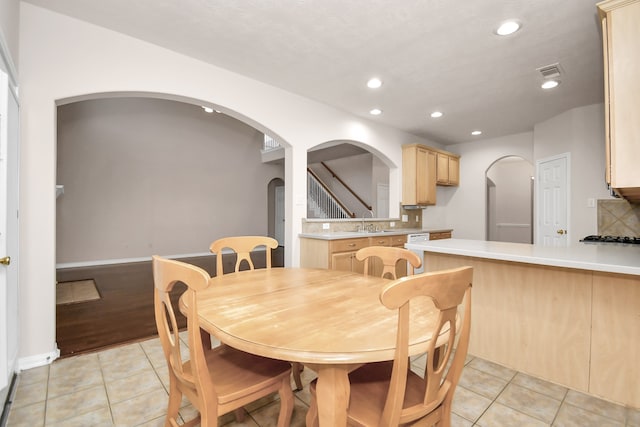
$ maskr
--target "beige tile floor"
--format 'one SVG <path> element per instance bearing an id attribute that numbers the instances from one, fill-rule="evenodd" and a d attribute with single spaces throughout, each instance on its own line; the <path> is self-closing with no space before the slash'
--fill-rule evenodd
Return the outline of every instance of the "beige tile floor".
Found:
<path id="1" fill-rule="evenodd" d="M 157 338 L 95 353 L 57 360 L 53 364 L 21 372 L 8 419 L 8 427 L 61 426 L 69 427 L 78 426 L 163 426 L 167 401 L 168 377 L 166 363 Z M 500 426 L 581 426 L 629 426 L 640 427 L 640 412 L 588 396 L 529 376 L 484 360 L 469 356 L 454 399 L 452 426 Z M 274 427 L 279 407 L 277 395 L 245 407 L 249 414 L 243 423 L 236 423 L 232 415 L 222 417 L 221 426 Z M 291 426 L 303 426 L 309 401 L 308 387 L 295 393 L 295 407 Z M 314 372 L 306 368 L 302 374 L 305 385 L 315 377 Z M 188 418 L 194 411 L 185 399 L 181 413 Z M 417 370 L 421 362 L 417 359 L 414 364 Z"/>

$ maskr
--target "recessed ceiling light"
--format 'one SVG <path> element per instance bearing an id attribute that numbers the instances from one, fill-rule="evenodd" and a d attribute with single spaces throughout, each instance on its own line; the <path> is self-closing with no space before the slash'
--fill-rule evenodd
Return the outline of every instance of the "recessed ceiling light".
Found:
<path id="1" fill-rule="evenodd" d="M 214 109 L 210 107 L 202 106 L 203 110 L 208 113 L 213 113 L 214 111 Z"/>
<path id="2" fill-rule="evenodd" d="M 544 81 L 541 85 L 541 88 L 546 89 L 551 89 L 556 87 L 561 83 L 557 80 L 555 80 L 551 79 L 553 80 L 548 80 Z"/>
<path id="3" fill-rule="evenodd" d="M 510 20 L 502 23 L 496 30 L 496 34 L 503 36 L 509 35 L 514 33 L 520 29 L 521 27 L 520 23 L 514 20 Z"/>
<path id="4" fill-rule="evenodd" d="M 439 118 L 443 116 L 443 113 L 439 111 L 435 111 L 430 114 L 430 116 L 433 118 Z"/>
<path id="5" fill-rule="evenodd" d="M 475 130 L 471 132 L 471 135 L 475 136 L 483 134 L 481 133 L 483 132 L 479 130 Z"/>
<path id="6" fill-rule="evenodd" d="M 376 78 L 371 78 L 367 83 L 367 85 L 368 87 L 373 89 L 378 88 L 382 86 L 382 82 L 380 79 Z"/>
<path id="7" fill-rule="evenodd" d="M 382 114 L 382 110 L 377 108 L 370 110 L 370 114 L 373 115 L 378 115 Z"/>

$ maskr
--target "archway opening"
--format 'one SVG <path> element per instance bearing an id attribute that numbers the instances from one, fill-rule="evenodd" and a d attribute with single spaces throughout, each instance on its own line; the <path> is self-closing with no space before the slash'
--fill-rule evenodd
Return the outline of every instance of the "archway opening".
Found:
<path id="1" fill-rule="evenodd" d="M 533 165 L 523 158 L 516 156 L 508 156 L 496 160 L 485 172 L 487 197 L 486 204 L 486 239 L 492 241 L 498 241 L 524 243 L 533 243 Z"/>
<path id="2" fill-rule="evenodd" d="M 56 281 L 74 282 L 92 278 L 100 296 L 98 300 L 56 306 L 56 340 L 62 355 L 68 355 L 149 337 L 157 333 L 154 318 L 150 256 L 156 254 L 179 259 L 198 265 L 214 276 L 215 260 L 209 252 L 209 244 L 217 238 L 232 235 L 269 235 L 267 183 L 284 177 L 284 162 L 264 163 L 260 156 L 264 133 L 250 124 L 226 114 L 207 113 L 198 103 L 141 94 L 100 95 L 60 102 L 57 111 L 57 180 L 64 188 L 56 202 Z M 284 259 L 281 254 L 273 261 Z"/>
<path id="3" fill-rule="evenodd" d="M 314 147 L 307 152 L 307 166 L 310 171 L 308 177 L 308 187 L 307 218 L 389 218 L 389 170 L 388 159 L 373 152 L 364 144 L 354 141 L 332 141 Z M 338 206 L 332 205 L 334 197 Z"/>

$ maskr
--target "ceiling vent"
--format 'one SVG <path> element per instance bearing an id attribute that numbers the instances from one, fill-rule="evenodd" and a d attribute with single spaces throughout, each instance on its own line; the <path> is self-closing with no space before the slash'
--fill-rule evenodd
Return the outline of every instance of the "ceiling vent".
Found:
<path id="1" fill-rule="evenodd" d="M 561 72 L 560 65 L 557 63 L 545 66 L 535 69 L 540 72 L 544 80 L 545 79 L 554 79 L 560 76 Z"/>

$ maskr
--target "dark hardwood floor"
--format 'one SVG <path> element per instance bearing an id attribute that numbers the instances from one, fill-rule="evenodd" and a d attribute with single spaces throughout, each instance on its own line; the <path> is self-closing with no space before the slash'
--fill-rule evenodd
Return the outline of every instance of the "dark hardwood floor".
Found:
<path id="1" fill-rule="evenodd" d="M 56 339 L 62 357 L 99 350 L 109 347 L 152 337 L 157 335 L 154 315 L 153 296 L 153 282 L 151 261 L 133 263 L 61 269 L 57 269 L 57 282 L 93 279 L 101 296 L 99 300 L 56 306 Z M 208 271 L 210 275 L 215 275 L 215 255 L 184 259 L 183 261 L 197 265 Z M 280 247 L 272 252 L 272 266 L 279 267 L 284 266 L 284 248 Z M 225 271 L 232 271 L 235 264 L 236 256 L 231 254 L 223 257 Z M 256 252 L 252 258 L 257 268 L 265 267 L 264 252 Z M 185 285 L 177 284 L 172 293 L 172 300 L 175 305 L 180 295 L 185 290 Z M 186 321 L 183 316 L 179 321 L 181 329 L 186 327 Z"/>

